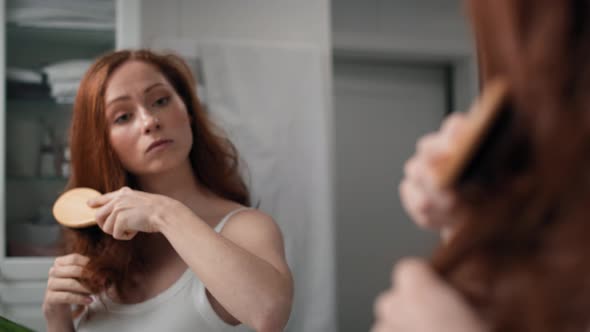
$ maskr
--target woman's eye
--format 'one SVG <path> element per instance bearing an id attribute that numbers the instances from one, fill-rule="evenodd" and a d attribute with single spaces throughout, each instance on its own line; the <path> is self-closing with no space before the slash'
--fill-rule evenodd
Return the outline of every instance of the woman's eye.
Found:
<path id="1" fill-rule="evenodd" d="M 117 124 L 121 124 L 127 122 L 130 118 L 131 117 L 130 113 L 125 113 L 116 117 L 114 122 Z"/>
<path id="2" fill-rule="evenodd" d="M 161 107 L 167 105 L 169 103 L 170 97 L 168 96 L 157 99 L 153 104 L 153 106 Z"/>

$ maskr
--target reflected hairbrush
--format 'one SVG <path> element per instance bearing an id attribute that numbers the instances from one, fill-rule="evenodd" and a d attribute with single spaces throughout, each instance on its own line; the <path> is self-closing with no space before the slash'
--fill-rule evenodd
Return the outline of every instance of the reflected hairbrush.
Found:
<path id="1" fill-rule="evenodd" d="M 52 213 L 57 221 L 64 226 L 71 228 L 82 228 L 96 225 L 95 214 L 96 209 L 90 207 L 86 204 L 89 199 L 101 196 L 101 193 L 91 188 L 74 188 L 63 193 L 54 203 Z"/>

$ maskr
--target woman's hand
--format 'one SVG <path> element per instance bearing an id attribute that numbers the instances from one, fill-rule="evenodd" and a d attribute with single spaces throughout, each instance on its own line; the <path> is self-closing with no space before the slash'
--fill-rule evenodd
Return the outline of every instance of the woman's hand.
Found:
<path id="1" fill-rule="evenodd" d="M 116 239 L 121 240 L 129 240 L 135 236 L 138 232 L 145 232 L 149 233 L 158 232 L 156 225 L 156 220 L 160 215 L 164 207 L 174 204 L 175 201 L 165 196 L 159 195 L 133 190 L 127 187 L 124 187 L 118 190 L 101 196 L 88 201 L 88 205 L 93 208 L 97 208 L 96 215 L 96 220 L 98 225 L 105 233 L 110 234 Z"/>
<path id="2" fill-rule="evenodd" d="M 91 292 L 80 283 L 83 270 L 89 260 L 87 257 L 77 254 L 71 254 L 65 256 L 57 257 L 49 271 L 49 276 L 42 309 L 48 325 L 48 330 L 55 330 L 66 331 L 72 327 L 72 312 L 71 305 L 77 305 L 84 306 L 92 303 Z"/>
<path id="3" fill-rule="evenodd" d="M 460 138 L 462 131 L 464 131 L 466 118 L 464 114 L 455 113 L 446 119 L 440 131 L 425 136 L 418 141 L 416 153 L 406 162 L 404 169 L 405 175 L 399 187 L 402 204 L 412 219 L 420 226 L 428 229 L 445 230 L 450 227 L 455 219 L 454 212 L 456 201 L 455 195 L 452 191 L 441 189 L 435 185 L 434 173 L 440 163 L 444 163 L 452 148 Z"/>
<path id="4" fill-rule="evenodd" d="M 397 264 L 393 273 L 392 288 L 380 295 L 375 304 L 376 321 L 371 332 L 402 332 L 406 331 L 419 332 L 483 332 L 487 329 L 475 314 L 464 301 L 460 294 L 438 277 L 425 261 L 414 259 L 407 259 Z"/>

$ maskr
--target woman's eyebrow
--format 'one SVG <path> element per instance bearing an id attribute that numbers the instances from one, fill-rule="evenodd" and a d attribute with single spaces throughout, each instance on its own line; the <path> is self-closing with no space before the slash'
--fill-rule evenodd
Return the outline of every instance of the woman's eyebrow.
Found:
<path id="1" fill-rule="evenodd" d="M 113 103 L 125 100 L 131 99 L 130 96 L 126 95 L 122 95 L 122 96 L 117 97 L 107 102 L 106 108 L 108 109 L 110 105 L 114 104 Z"/>
<path id="2" fill-rule="evenodd" d="M 151 85 L 145 89 L 144 90 L 144 94 L 147 93 L 154 88 L 160 86 L 164 86 L 164 84 L 160 82 L 156 82 L 158 83 L 155 83 Z"/>
<path id="3" fill-rule="evenodd" d="M 119 101 L 131 99 L 132 98 L 128 95 L 121 95 L 107 102 L 106 108 L 107 108 L 112 104 Z M 164 86 L 164 84 L 160 82 L 157 82 L 153 84 L 144 89 L 143 94 L 147 93 L 154 88 L 158 87 L 159 86 Z"/>

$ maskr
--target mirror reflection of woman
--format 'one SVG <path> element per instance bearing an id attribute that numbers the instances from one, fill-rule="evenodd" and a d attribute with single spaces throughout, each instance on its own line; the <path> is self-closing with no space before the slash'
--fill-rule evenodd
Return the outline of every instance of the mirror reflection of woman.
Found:
<path id="1" fill-rule="evenodd" d="M 95 209 L 98 226 L 67 232 L 68 255 L 57 258 L 50 271 L 43 309 L 49 331 L 240 331 L 244 330 L 279 331 L 283 329 L 290 315 L 293 293 L 293 281 L 285 259 L 283 240 L 279 228 L 270 216 L 249 206 L 250 200 L 248 190 L 240 174 L 239 159 L 234 146 L 214 127 L 198 101 L 192 76 L 186 64 L 178 57 L 140 50 L 114 52 L 98 59 L 83 78 L 75 103 L 70 137 L 72 174 L 67 188 L 91 187 L 105 194 L 87 203 Z M 71 304 L 82 309 L 72 315 Z"/>
<path id="2" fill-rule="evenodd" d="M 440 131 L 425 137 L 418 145 L 417 152 L 406 165 L 406 175 L 400 187 L 402 200 L 409 213 L 419 225 L 444 231 L 446 239 L 430 262 L 413 259 L 403 261 L 393 271 L 391 289 L 382 294 L 375 304 L 376 321 L 372 331 L 422 331 L 589 332 L 590 284 L 590 240 L 590 0 L 468 0 L 476 38 L 482 86 L 485 91 L 487 81 L 501 77 L 510 87 L 504 121 L 485 149 L 472 173 L 450 190 L 442 190 L 433 185 L 432 175 L 437 163 L 444 162 L 459 141 L 469 119 L 459 115 L 447 120 Z"/>

